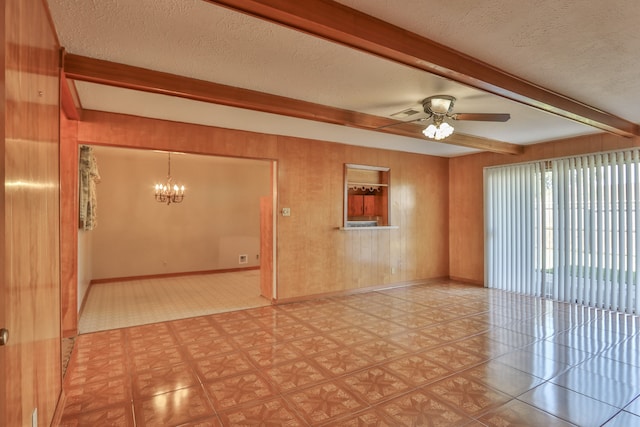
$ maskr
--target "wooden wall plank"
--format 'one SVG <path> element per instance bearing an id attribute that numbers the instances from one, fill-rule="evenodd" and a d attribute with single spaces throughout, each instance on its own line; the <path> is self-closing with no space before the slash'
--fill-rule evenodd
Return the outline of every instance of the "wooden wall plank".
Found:
<path id="1" fill-rule="evenodd" d="M 77 266 L 78 248 L 77 240 L 78 236 L 78 156 L 77 133 L 77 122 L 68 120 L 64 114 L 60 114 L 61 129 L 60 134 L 60 165 L 61 219 L 60 228 L 62 237 L 60 246 L 61 256 L 61 296 L 62 332 L 64 337 L 71 337 L 77 335 L 78 315 L 78 270 Z"/>
<path id="2" fill-rule="evenodd" d="M 78 123 L 78 142 L 141 148 L 172 150 L 204 154 L 273 159 L 278 161 L 278 213 L 284 207 L 291 208 L 291 217 L 277 217 L 277 285 L 279 298 L 287 299 L 345 291 L 352 291 L 367 287 L 447 276 L 448 263 L 437 261 L 417 268 L 416 253 L 391 277 L 389 269 L 406 256 L 399 252 L 403 240 L 408 247 L 427 246 L 430 253 L 448 245 L 448 236 L 437 229 L 443 225 L 424 223 L 419 226 L 404 227 L 402 217 L 417 218 L 415 205 L 404 205 L 402 200 L 416 200 L 416 188 L 422 188 L 424 192 L 420 197 L 441 218 L 446 218 L 448 206 L 440 200 L 427 200 L 433 196 L 442 197 L 440 191 L 448 192 L 447 159 L 296 138 L 261 134 L 85 110 L 82 122 Z M 392 222 L 399 226 L 398 230 L 358 231 L 341 231 L 343 202 L 343 163 L 351 163 L 390 167 L 394 187 L 391 191 Z M 436 171 L 426 177 L 424 171 Z M 385 266 L 383 271 L 377 267 L 381 263 Z"/>
<path id="3" fill-rule="evenodd" d="M 0 426 L 31 426 L 33 410 L 38 409 L 39 426 L 51 424 L 61 388 L 59 208 L 59 49 L 45 3 L 41 0 L 2 1 L 3 17 L 3 103 L 2 152 L 4 160 L 0 169 L 4 183 L 2 201 L 3 225 L 3 278 L 0 291 L 4 296 L 1 325 L 9 330 L 9 341 L 2 349 L 2 367 L 3 409 L 0 413 Z"/>

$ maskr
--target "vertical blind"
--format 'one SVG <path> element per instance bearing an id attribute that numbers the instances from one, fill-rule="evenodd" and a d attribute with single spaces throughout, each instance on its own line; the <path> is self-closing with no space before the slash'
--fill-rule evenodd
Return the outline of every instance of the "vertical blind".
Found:
<path id="1" fill-rule="evenodd" d="M 540 199 L 543 192 L 543 163 L 530 163 L 485 170 L 485 248 L 487 267 L 485 269 L 487 286 L 522 293 L 541 296 L 542 274 L 545 270 L 542 247 L 543 227 L 543 205 Z"/>
<path id="2" fill-rule="evenodd" d="M 630 313 L 640 313 L 640 239 L 636 232 L 640 224 L 640 152 L 636 150 L 614 153 L 603 153 L 532 163 L 485 169 L 485 181 L 486 285 L 491 287 Z"/>

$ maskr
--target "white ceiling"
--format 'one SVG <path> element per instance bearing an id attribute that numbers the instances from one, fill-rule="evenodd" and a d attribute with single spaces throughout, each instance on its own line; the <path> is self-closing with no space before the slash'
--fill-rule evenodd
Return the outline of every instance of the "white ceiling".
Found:
<path id="1" fill-rule="evenodd" d="M 455 112 L 511 113 L 508 123 L 454 122 L 455 132 L 524 145 L 602 131 L 409 67 L 200 0 L 48 0 L 60 43 L 69 53 L 131 65 L 385 117 L 408 107 L 419 107 L 422 98 L 441 93 L 457 96 Z M 432 0 L 339 0 L 344 4 L 443 44 L 531 82 L 635 123 L 640 122 L 640 33 L 635 29 L 640 15 L 640 3 L 636 0 L 545 0 L 521 2 L 510 0 L 455 0 L 444 2 Z M 455 156 L 478 151 L 459 146 L 241 109 L 83 82 L 75 82 L 83 108 L 261 132 L 287 135 L 442 156 Z"/>

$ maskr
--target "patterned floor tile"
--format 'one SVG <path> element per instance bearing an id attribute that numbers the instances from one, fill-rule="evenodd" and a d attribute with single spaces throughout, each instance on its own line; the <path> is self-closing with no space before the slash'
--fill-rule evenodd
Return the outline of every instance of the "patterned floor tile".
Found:
<path id="1" fill-rule="evenodd" d="M 237 347 L 243 349 L 249 349 L 265 345 L 273 344 L 277 341 L 275 336 L 271 333 L 265 330 L 256 330 L 242 333 L 232 334 L 231 337 L 232 340 Z"/>
<path id="2" fill-rule="evenodd" d="M 352 324 L 347 321 L 341 320 L 340 318 L 329 316 L 330 317 L 325 317 L 309 322 L 313 328 L 322 332 L 326 332 L 346 328 Z"/>
<path id="3" fill-rule="evenodd" d="M 145 371 L 132 376 L 132 382 L 134 394 L 134 398 L 141 398 L 153 396 L 171 391 L 177 390 L 198 385 L 199 383 L 190 365 L 186 364 L 180 364 L 176 365 L 170 365 L 162 368 Z"/>
<path id="4" fill-rule="evenodd" d="M 315 336 L 313 337 L 306 338 L 295 340 L 290 342 L 300 353 L 307 357 L 311 356 L 315 354 L 338 349 L 341 346 L 335 341 L 330 339 L 323 336 Z"/>
<path id="5" fill-rule="evenodd" d="M 359 325 L 364 329 L 381 337 L 386 337 L 390 335 L 401 333 L 406 331 L 407 327 L 394 322 L 387 320 L 379 319 L 370 323 Z"/>
<path id="6" fill-rule="evenodd" d="M 218 313 L 207 316 L 208 320 L 214 324 L 214 326 L 219 327 L 228 322 L 232 322 L 243 321 L 252 318 L 250 315 L 248 310 L 238 310 L 236 311 L 229 311 L 222 313 Z"/>
<path id="7" fill-rule="evenodd" d="M 377 362 L 383 362 L 407 354 L 407 350 L 384 339 L 377 339 L 371 341 L 360 343 L 353 347 L 355 349 L 359 352 L 367 355 L 367 357 Z"/>
<path id="8" fill-rule="evenodd" d="M 620 409 L 572 390 L 547 382 L 524 394 L 518 397 L 520 400 L 546 412 L 580 426 L 599 426 L 604 424 L 621 410 Z"/>
<path id="9" fill-rule="evenodd" d="M 494 358 L 514 350 L 515 348 L 503 343 L 489 339 L 485 334 L 474 335 L 474 336 L 457 341 L 454 344 L 455 346 L 472 353 L 477 354 L 487 359 Z"/>
<path id="10" fill-rule="evenodd" d="M 290 427 L 307 426 L 308 424 L 298 416 L 295 410 L 291 409 L 287 403 L 281 398 L 276 398 L 271 400 L 237 408 L 220 413 L 220 418 L 225 426 L 274 426 Z"/>
<path id="11" fill-rule="evenodd" d="M 345 384 L 351 391 L 363 400 L 370 404 L 374 404 L 380 401 L 388 399 L 407 391 L 413 387 L 413 385 L 386 370 L 377 367 L 373 367 L 341 378 L 341 382 Z"/>
<path id="12" fill-rule="evenodd" d="M 173 326 L 175 335 L 180 343 L 196 342 L 203 340 L 210 340 L 220 336 L 223 334 L 219 329 L 207 322 L 203 325 L 197 324 L 191 319 L 186 319 L 195 324 L 192 328 L 188 327 L 189 323 L 182 321 L 175 321 L 178 322 L 185 322 L 177 326 Z"/>
<path id="13" fill-rule="evenodd" d="M 193 362 L 193 364 L 201 381 L 208 382 L 221 378 L 247 372 L 254 370 L 254 367 L 248 359 L 241 353 L 237 352 L 220 356 L 197 360 Z"/>
<path id="14" fill-rule="evenodd" d="M 209 417 L 199 420 L 180 425 L 180 427 L 224 427 L 217 415 L 215 416 Z"/>
<path id="15" fill-rule="evenodd" d="M 125 338 L 122 330 L 114 330 L 116 331 L 95 332 L 97 333 L 79 335 L 76 340 L 73 355 L 75 360 L 80 364 L 84 364 L 89 362 L 125 356 L 124 348 Z"/>
<path id="16" fill-rule="evenodd" d="M 278 389 L 283 392 L 299 388 L 310 386 L 326 380 L 329 377 L 316 365 L 305 359 L 282 364 L 263 371 L 270 381 Z"/>
<path id="17" fill-rule="evenodd" d="M 89 412 L 115 405 L 120 405 L 131 401 L 130 386 L 129 376 L 125 376 L 100 382 L 95 382 L 74 387 L 70 387 L 66 389 L 66 399 L 63 414 L 77 414 Z"/>
<path id="18" fill-rule="evenodd" d="M 331 333 L 331 338 L 335 341 L 344 346 L 349 346 L 363 342 L 372 340 L 376 338 L 376 335 L 362 329 L 362 328 L 355 326 L 351 326 L 343 329 L 333 330 Z"/>
<path id="19" fill-rule="evenodd" d="M 469 317 L 466 318 L 453 320 L 448 324 L 452 327 L 461 329 L 470 332 L 474 334 L 486 331 L 489 329 L 489 324 L 480 320 Z"/>
<path id="20" fill-rule="evenodd" d="M 346 348 L 341 350 L 323 353 L 312 358 L 327 374 L 331 375 L 338 376 L 364 368 L 371 366 L 375 364 L 373 360 L 354 350 L 349 348 Z"/>
<path id="21" fill-rule="evenodd" d="M 486 359 L 476 354 L 468 352 L 459 348 L 454 345 L 445 345 L 418 353 L 422 356 L 451 370 L 461 370 L 478 364 L 485 361 Z"/>
<path id="22" fill-rule="evenodd" d="M 395 317 L 394 321 L 402 324 L 411 329 L 419 329 L 435 325 L 437 322 L 431 318 L 426 317 L 411 313 L 407 313 L 407 314 L 401 317 Z"/>
<path id="23" fill-rule="evenodd" d="M 428 393 L 434 395 L 451 406 L 456 408 L 469 416 L 475 416 L 502 405 L 511 399 L 511 397 L 490 388 L 482 383 L 465 378 L 459 375 L 456 375 L 424 387 L 423 390 Z"/>
<path id="24" fill-rule="evenodd" d="M 158 395 L 142 400 L 135 401 L 134 406 L 136 425 L 140 427 L 156 427 L 176 426 L 191 422 L 213 417 L 215 413 L 201 386 L 195 386 L 174 391 Z"/>
<path id="25" fill-rule="evenodd" d="M 323 427 L 332 427 L 336 426 L 345 427 L 395 427 L 399 424 L 388 418 L 382 411 L 375 409 L 369 409 L 364 411 L 352 414 L 344 418 L 335 419 L 319 425 Z"/>
<path id="26" fill-rule="evenodd" d="M 125 355 L 114 355 L 109 358 L 102 357 L 96 358 L 89 358 L 86 362 L 73 361 L 73 367 L 65 377 L 65 384 L 71 387 L 86 384 L 93 382 L 102 382 L 112 378 L 124 376 L 128 374 L 128 363 Z"/>
<path id="27" fill-rule="evenodd" d="M 276 310 L 272 307 L 263 307 L 265 308 L 249 310 L 249 312 L 254 319 L 258 321 L 261 325 L 269 330 L 273 330 L 290 325 L 300 324 L 301 320 L 294 317 L 280 310 Z"/>
<path id="28" fill-rule="evenodd" d="M 412 330 L 392 335 L 385 338 L 389 341 L 397 344 L 412 352 L 431 348 L 442 345 L 442 341 L 433 337 L 422 333 L 421 330 Z"/>
<path id="29" fill-rule="evenodd" d="M 380 365 L 394 374 L 401 377 L 414 386 L 422 386 L 440 380 L 452 374 L 451 371 L 437 364 L 417 355 L 409 355 Z"/>
<path id="30" fill-rule="evenodd" d="M 128 338 L 127 342 L 129 350 L 132 354 L 139 353 L 145 353 L 155 351 L 161 351 L 171 346 L 175 346 L 178 344 L 176 339 L 171 331 L 166 333 L 151 333 L 147 336 L 143 335 L 136 338 Z"/>
<path id="31" fill-rule="evenodd" d="M 579 425 L 602 424 L 613 427 L 632 424 L 640 417 L 640 380 L 637 374 L 639 320 L 631 316 L 610 316 L 607 311 L 444 281 L 422 285 L 208 315 L 77 336 L 63 385 L 67 400 L 61 419 L 64 426 L 110 425 L 215 427 L 243 425 L 312 426 L 415 426 L 566 425 L 567 420 Z"/>
<path id="32" fill-rule="evenodd" d="M 224 411 L 239 406 L 254 403 L 271 398 L 276 394 L 274 387 L 269 382 L 256 372 L 227 377 L 219 380 L 204 384 L 205 389 L 210 397 L 214 407 L 217 412 Z"/>
<path id="33" fill-rule="evenodd" d="M 168 322 L 164 322 L 162 323 L 157 323 L 138 326 L 133 327 L 125 329 L 125 336 L 127 341 L 145 340 L 152 341 L 157 338 L 163 336 L 167 335 L 171 335 L 171 333 Z"/>
<path id="34" fill-rule="evenodd" d="M 290 402 L 301 415 L 311 424 L 317 424 L 329 421 L 357 411 L 366 407 L 366 405 L 344 387 L 336 383 L 329 382 L 299 391 L 284 395 L 285 399 Z"/>
<path id="35" fill-rule="evenodd" d="M 252 362 L 257 366 L 261 368 L 266 368 L 281 364 L 302 358 L 303 357 L 299 351 L 295 347 L 288 343 L 275 343 L 277 344 L 266 345 L 247 350 L 246 353 Z"/>
<path id="36" fill-rule="evenodd" d="M 280 326 L 276 328 L 272 328 L 273 334 L 278 342 L 289 341 L 297 339 L 316 335 L 317 331 L 306 325 L 297 323 L 299 324 L 288 324 L 284 326 Z"/>
<path id="37" fill-rule="evenodd" d="M 467 377 L 481 382 L 494 389 L 510 395 L 516 397 L 532 389 L 541 384 L 544 380 L 495 361 L 489 361 L 465 371 L 461 374 Z"/>
<path id="38" fill-rule="evenodd" d="M 226 333 L 232 335 L 244 333 L 258 330 L 262 330 L 262 325 L 253 318 L 249 317 L 244 319 L 240 319 L 233 321 L 227 321 L 219 323 L 218 326 Z"/>
<path id="39" fill-rule="evenodd" d="M 475 334 L 471 331 L 467 331 L 463 329 L 456 328 L 450 327 L 448 323 L 446 324 L 441 324 L 427 328 L 421 329 L 421 333 L 439 340 L 443 343 L 449 343 Z"/>
<path id="40" fill-rule="evenodd" d="M 110 407 L 99 410 L 87 412 L 83 412 L 78 414 L 65 415 L 60 422 L 59 427 L 72 427 L 95 426 L 107 426 L 130 427 L 134 427 L 134 423 L 133 412 L 131 403 L 127 402 L 120 405 Z"/>
<path id="41" fill-rule="evenodd" d="M 184 331 L 186 332 L 200 329 L 207 328 L 212 326 L 212 324 L 206 316 L 202 316 L 198 317 L 192 317 L 183 319 L 175 320 L 168 322 L 168 326 L 175 331 Z"/>
<path id="42" fill-rule="evenodd" d="M 543 411 L 537 409 L 525 403 L 514 400 L 480 417 L 478 419 L 488 427 L 501 427 L 505 426 L 516 427 L 542 426 L 551 427 L 569 427 L 573 425 Z"/>
<path id="43" fill-rule="evenodd" d="M 392 421 L 392 426 L 405 426 L 409 427 L 418 426 L 423 426 L 446 427 L 467 425 L 472 419 L 468 417 L 463 413 L 454 409 L 442 401 L 431 395 L 425 393 L 419 390 L 417 390 L 380 405 L 380 410 L 388 416 Z"/>
<path id="44" fill-rule="evenodd" d="M 185 362 L 185 358 L 179 347 L 171 345 L 164 348 L 152 350 L 148 352 L 142 352 L 136 353 L 130 356 L 132 362 L 131 370 L 134 372 L 140 372 L 152 369 L 156 369 Z"/>
<path id="45" fill-rule="evenodd" d="M 218 336 L 209 338 L 185 343 L 182 348 L 184 349 L 187 356 L 192 359 L 200 359 L 217 356 L 237 351 L 236 345 L 233 342 L 229 336 Z"/>

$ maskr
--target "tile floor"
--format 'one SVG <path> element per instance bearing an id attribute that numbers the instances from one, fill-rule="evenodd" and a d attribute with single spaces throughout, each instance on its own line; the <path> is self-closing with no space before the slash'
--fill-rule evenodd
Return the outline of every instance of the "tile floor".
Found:
<path id="1" fill-rule="evenodd" d="M 453 283 L 441 283 L 216 314 L 143 326 L 79 335 L 64 383 L 66 398 L 61 425 L 66 426 L 430 426 L 629 426 L 640 425 L 640 319 L 636 317 Z"/>
<path id="2" fill-rule="evenodd" d="M 78 325 L 80 333 L 86 333 L 140 325 L 241 309 L 259 307 L 269 305 L 269 300 L 260 296 L 260 270 L 247 270 L 244 271 L 135 280 L 91 285 Z"/>

